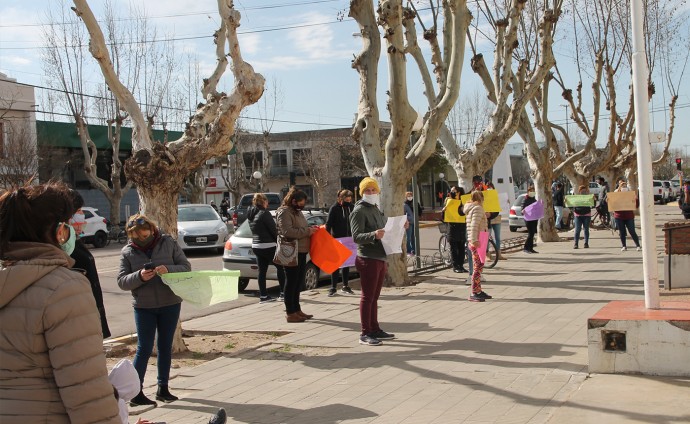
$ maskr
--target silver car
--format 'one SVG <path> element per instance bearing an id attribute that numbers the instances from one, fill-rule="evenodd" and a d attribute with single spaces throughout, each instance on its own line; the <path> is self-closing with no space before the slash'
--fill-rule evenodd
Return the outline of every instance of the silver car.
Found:
<path id="1" fill-rule="evenodd" d="M 183 250 L 200 249 L 217 249 L 220 254 L 229 235 L 227 227 L 213 207 L 205 204 L 187 204 L 185 205 L 178 205 L 178 243 Z"/>
<path id="2" fill-rule="evenodd" d="M 509 228 L 510 232 L 516 232 L 520 228 L 526 226 L 522 211 L 522 205 L 525 198 L 526 194 L 522 194 L 516 198 L 516 199 L 511 207 L 509 214 Z M 572 222 L 572 216 L 569 208 L 565 207 L 564 206 L 561 221 L 562 223 L 561 228 L 566 230 L 571 228 Z"/>
<path id="3" fill-rule="evenodd" d="M 250 279 L 256 279 L 258 275 L 258 266 L 256 262 L 256 258 L 251 248 L 253 235 L 249 225 L 249 221 L 245 220 L 235 231 L 234 233 L 226 243 L 223 256 L 223 267 L 227 270 L 239 270 L 241 275 L 239 281 L 239 289 L 242 290 L 246 289 Z M 319 280 L 330 275 L 324 273 L 315 265 L 311 261 L 309 256 L 307 256 L 307 266 L 305 280 L 306 289 L 314 289 L 318 287 Z M 309 225 L 323 225 L 327 220 L 327 213 L 316 211 L 302 211 Z M 267 280 L 277 280 L 277 274 L 275 266 L 269 266 L 267 273 Z M 274 211 L 271 211 L 272 215 L 276 215 Z"/>

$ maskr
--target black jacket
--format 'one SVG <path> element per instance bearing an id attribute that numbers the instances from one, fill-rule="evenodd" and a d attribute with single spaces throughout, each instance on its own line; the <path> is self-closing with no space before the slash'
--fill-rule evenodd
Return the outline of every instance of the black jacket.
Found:
<path id="1" fill-rule="evenodd" d="M 537 201 L 535 197 L 525 196 L 522 203 L 522 210 L 524 211 L 525 208 L 530 205 L 537 202 Z"/>
<path id="2" fill-rule="evenodd" d="M 252 242 L 254 244 L 267 243 L 276 243 L 277 239 L 277 230 L 275 221 L 268 210 L 254 206 L 248 207 L 247 218 L 249 221 L 249 225 L 253 235 Z"/>
<path id="3" fill-rule="evenodd" d="M 553 206 L 558 206 L 563 207 L 565 206 L 564 201 L 564 194 L 563 189 L 557 189 L 553 192 L 552 196 L 553 202 Z"/>
<path id="4" fill-rule="evenodd" d="M 96 303 L 98 311 L 100 316 L 103 339 L 112 336 L 108 326 L 104 304 L 102 291 L 94 257 L 82 242 L 78 240 L 75 245 L 74 250 L 70 256 L 76 261 L 72 268 L 76 271 L 83 272 L 89 281 Z"/>
<path id="5" fill-rule="evenodd" d="M 349 217 L 354 207 L 351 203 L 346 206 L 336 203 L 330 207 L 326 224 L 326 230 L 334 237 L 348 237 L 352 235 Z"/>

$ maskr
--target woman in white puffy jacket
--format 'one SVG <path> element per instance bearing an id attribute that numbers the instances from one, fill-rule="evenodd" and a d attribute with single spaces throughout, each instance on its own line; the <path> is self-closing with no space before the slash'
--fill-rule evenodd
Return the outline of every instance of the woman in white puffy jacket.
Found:
<path id="1" fill-rule="evenodd" d="M 482 191 L 473 191 L 471 199 L 472 201 L 466 204 L 464 208 L 464 212 L 466 216 L 468 248 L 470 249 L 472 255 L 473 267 L 471 293 L 468 300 L 475 302 L 482 302 L 493 297 L 482 291 L 481 284 L 481 275 L 484 265 L 479 256 L 479 240 L 480 232 L 484 232 L 488 231 L 488 224 L 486 214 L 483 207 L 483 203 L 484 199 Z"/>

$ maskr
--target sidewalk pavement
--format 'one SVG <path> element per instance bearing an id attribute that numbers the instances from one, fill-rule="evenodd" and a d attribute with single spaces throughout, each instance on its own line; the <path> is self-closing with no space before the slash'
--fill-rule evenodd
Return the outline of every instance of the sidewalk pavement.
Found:
<path id="1" fill-rule="evenodd" d="M 172 391 L 182 399 L 143 413 L 143 418 L 170 423 L 204 423 L 220 407 L 227 409 L 228 422 L 241 423 L 633 423 L 690 423 L 690 379 L 626 375 L 588 375 L 586 320 L 611 300 L 643 300 L 641 251 L 621 252 L 618 237 L 607 230 L 592 231 L 589 249 L 572 250 L 572 241 L 539 244 L 535 256 L 517 252 L 484 273 L 487 280 L 483 288 L 495 298 L 483 303 L 468 302 L 469 287 L 464 284 L 466 275 L 444 271 L 413 287 L 384 289 L 379 304 L 379 318 L 383 329 L 398 336 L 378 347 L 359 346 L 358 296 L 327 297 L 327 287 L 302 294 L 302 310 L 316 316 L 307 323 L 287 324 L 281 303 L 256 304 L 185 322 L 184 329 L 226 332 L 236 331 L 287 332 L 274 343 L 233 357 L 221 357 L 202 366 L 181 372 L 170 381 Z M 679 366 L 690 367 L 689 361 Z M 155 379 L 153 368 L 149 377 Z"/>

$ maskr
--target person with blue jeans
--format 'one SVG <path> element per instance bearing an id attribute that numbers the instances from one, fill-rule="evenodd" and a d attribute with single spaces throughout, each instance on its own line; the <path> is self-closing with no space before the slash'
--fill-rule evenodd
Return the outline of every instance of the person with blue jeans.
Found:
<path id="1" fill-rule="evenodd" d="M 156 399 L 163 402 L 172 402 L 179 399 L 170 393 L 168 385 L 171 364 L 173 340 L 180 313 L 182 299 L 176 295 L 161 279 L 161 275 L 170 272 L 191 272 L 191 265 L 177 243 L 171 236 L 162 234 L 153 221 L 141 214 L 136 214 L 127 221 L 126 230 L 130 242 L 122 250 L 117 282 L 120 289 L 132 291 L 135 320 L 137 331 L 137 348 L 133 364 L 139 376 L 142 388 L 137 396 L 130 401 L 130 406 L 156 405 L 156 402 L 148 398 L 143 392 L 143 384 L 148 361 L 152 353 L 154 341 L 158 333 L 157 347 L 158 387 Z"/>
<path id="2" fill-rule="evenodd" d="M 555 212 L 555 225 L 556 229 L 562 229 L 562 223 L 563 209 L 565 205 L 564 200 L 564 192 L 562 183 L 558 182 L 555 187 L 555 189 L 552 194 L 553 205 Z"/>
<path id="3" fill-rule="evenodd" d="M 578 206 L 573 209 L 575 219 L 574 249 L 579 249 L 579 241 L 582 227 L 584 229 L 584 248 L 589 248 L 589 229 L 591 221 L 591 207 L 587 206 Z M 579 188 L 578 194 L 583 195 L 589 194 L 588 187 L 583 185 L 582 184 Z"/>

